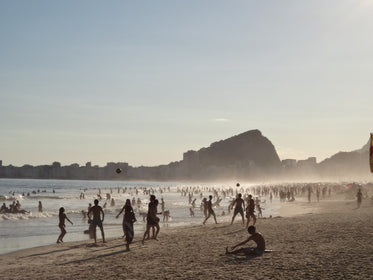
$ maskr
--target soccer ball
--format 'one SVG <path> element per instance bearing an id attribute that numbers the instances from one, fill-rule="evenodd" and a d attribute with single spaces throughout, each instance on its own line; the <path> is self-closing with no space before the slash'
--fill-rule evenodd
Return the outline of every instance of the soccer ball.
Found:
<path id="1" fill-rule="evenodd" d="M 119 174 L 123 171 L 119 168 L 117 168 L 116 171 L 117 174 Z"/>

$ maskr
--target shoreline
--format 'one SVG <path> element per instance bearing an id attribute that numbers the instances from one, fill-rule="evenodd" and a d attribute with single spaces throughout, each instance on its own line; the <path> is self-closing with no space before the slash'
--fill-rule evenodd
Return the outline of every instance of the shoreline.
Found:
<path id="1" fill-rule="evenodd" d="M 245 279 L 249 278 L 272 279 L 369 279 L 373 273 L 371 265 L 373 250 L 372 240 L 373 236 L 373 207 L 370 201 L 365 200 L 360 209 L 356 209 L 356 201 L 324 201 L 308 206 L 301 202 L 294 206 L 308 209 L 305 213 L 288 217 L 277 216 L 273 218 L 258 219 L 256 227 L 265 237 L 267 249 L 274 251 L 253 259 L 224 255 L 225 247 L 234 245 L 248 238 L 246 230 L 237 218 L 232 226 L 228 223 L 214 224 L 209 219 L 208 224 L 174 228 L 161 229 L 158 241 L 150 240 L 141 245 L 142 235 L 136 235 L 130 251 L 125 251 L 124 239 L 119 238 L 111 239 L 104 244 L 99 240 L 97 246 L 85 241 L 69 242 L 59 245 L 50 245 L 8 253 L 0 256 L 0 279 L 90 279 L 103 276 L 107 279 Z M 285 205 L 293 209 L 293 205 Z"/>
<path id="2" fill-rule="evenodd" d="M 272 218 L 287 218 L 302 215 L 314 213 L 318 213 L 318 208 L 316 204 L 310 205 L 303 201 L 296 201 L 294 202 L 277 202 L 277 204 L 281 206 L 273 212 Z M 161 226 L 161 232 L 169 232 L 181 230 L 186 230 L 189 228 L 198 227 L 201 225 L 204 218 L 201 218 L 201 223 L 193 223 L 189 225 L 177 226 Z M 51 244 L 36 246 L 17 250 L 3 253 L 0 254 L 0 257 L 6 255 L 28 250 L 34 250 L 40 248 L 52 246 L 56 246 L 56 243 L 51 243 Z M 62 244 L 80 244 L 93 243 L 93 239 L 86 239 L 82 240 L 67 241 Z M 223 218 L 224 222 L 219 222 L 219 224 L 230 224 L 230 220 L 232 216 L 233 211 L 231 214 L 224 216 L 217 216 L 218 221 Z M 235 219 L 234 224 L 239 224 L 241 220 L 241 216 L 237 215 Z M 97 227 L 97 232 L 98 240 L 100 240 L 101 233 Z M 121 239 L 121 237 L 112 237 L 106 239 L 111 240 Z M 214 219 L 211 218 L 207 221 L 207 225 L 212 223 Z M 263 218 L 257 218 L 259 222 L 259 220 L 271 219 L 270 217 L 265 217 Z M 143 234 L 135 234 L 134 239 L 137 237 L 140 238 Z M 66 234 L 68 240 L 69 231 L 67 235 Z M 229 222 L 227 221 L 229 216 Z M 105 229 L 105 223 L 104 225 L 104 231 Z M 245 221 L 246 224 L 246 218 Z"/>
<path id="3" fill-rule="evenodd" d="M 307 205 L 303 202 L 296 201 L 291 203 L 285 202 L 276 202 L 272 204 L 279 206 L 274 211 L 271 216 L 275 218 L 278 217 L 289 217 L 308 213 L 314 209 L 311 207 L 306 207 Z M 187 229 L 193 227 L 197 227 L 201 225 L 204 218 L 205 217 L 201 217 L 200 223 L 194 221 L 189 225 L 185 225 L 179 226 L 164 224 L 161 221 L 161 232 L 170 231 L 177 229 Z M 54 246 L 57 244 L 55 242 L 43 245 L 38 245 L 30 247 L 19 249 L 12 251 L 0 253 L 0 257 L 5 255 L 19 252 L 25 250 L 33 250 L 42 247 Z M 91 243 L 94 241 L 91 239 L 85 239 L 68 241 L 69 237 L 69 231 L 66 236 L 67 241 L 63 244 Z M 232 216 L 233 212 L 232 213 L 224 216 L 217 216 L 218 221 L 224 220 L 220 224 L 229 224 Z M 239 223 L 241 220 L 241 216 L 237 215 L 235 219 L 234 223 Z M 110 237 L 106 240 L 111 240 L 120 239 L 119 234 L 118 237 Z M 135 238 L 138 236 L 142 236 L 143 231 L 141 234 L 135 232 Z M 98 238 L 101 234 L 98 228 L 97 230 Z M 118 224 L 118 229 L 120 232 L 122 226 Z M 207 223 L 211 223 L 213 221 L 211 217 Z M 268 219 L 270 217 L 259 218 L 258 220 L 264 219 Z M 58 233 L 55 235 L 57 239 L 57 237 Z M 104 225 L 104 231 L 105 229 L 105 223 Z M 246 224 L 246 218 L 245 221 Z"/>

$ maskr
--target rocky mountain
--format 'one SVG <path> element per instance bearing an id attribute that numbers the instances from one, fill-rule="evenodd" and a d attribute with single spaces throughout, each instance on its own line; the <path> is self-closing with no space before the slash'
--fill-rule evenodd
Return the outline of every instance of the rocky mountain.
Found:
<path id="1" fill-rule="evenodd" d="M 318 163 L 314 157 L 303 160 L 288 159 L 281 161 L 272 142 L 261 134 L 260 130 L 251 130 L 238 135 L 212 143 L 209 147 L 205 147 L 195 151 L 191 150 L 184 153 L 182 160 L 164 165 L 149 167 L 133 167 L 125 162 L 116 163 L 110 162 L 105 167 L 93 166 L 89 162 L 84 166 L 75 165 L 63 166 L 58 162 L 48 165 L 37 166 L 25 165 L 21 167 L 10 166 L 2 166 L 0 160 L 0 178 L 24 178 L 57 179 L 121 180 L 158 180 L 162 181 L 173 180 L 219 181 L 228 180 L 262 181 L 277 180 L 289 181 L 306 180 L 371 180 L 373 176 L 369 168 L 369 155 L 370 141 L 360 149 L 349 152 L 340 152 Z M 115 170 L 119 168 L 124 171 L 118 174 Z"/>
<path id="2" fill-rule="evenodd" d="M 318 172 L 322 177 L 326 177 L 346 179 L 350 178 L 353 179 L 364 179 L 373 178 L 370 172 L 369 163 L 369 158 L 370 140 L 360 149 L 348 152 L 339 152 L 329 158 L 326 159 L 319 163 L 317 168 Z"/>
<path id="3" fill-rule="evenodd" d="M 238 179 L 255 179 L 263 177 L 271 177 L 278 173 L 281 167 L 281 161 L 272 143 L 258 130 L 252 130 L 241 134 L 213 143 L 208 147 L 202 148 L 196 152 L 192 150 L 184 153 L 183 160 L 166 165 L 155 167 L 150 167 L 130 168 L 128 171 L 128 176 L 138 179 L 144 179 L 151 174 L 152 179 L 165 180 L 178 180 L 182 179 L 195 180 L 216 180 L 237 178 Z"/>

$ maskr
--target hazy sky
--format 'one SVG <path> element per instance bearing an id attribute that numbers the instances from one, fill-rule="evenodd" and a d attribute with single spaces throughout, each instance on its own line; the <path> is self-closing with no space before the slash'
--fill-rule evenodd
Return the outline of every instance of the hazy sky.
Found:
<path id="1" fill-rule="evenodd" d="M 338 152 L 359 149 L 368 141 L 373 119 L 373 0 L 272 1 L 164 0 L 156 1 L 48 1 L 26 0 L 22 1 L 0 0 L 0 158 L 4 165 L 47 164 L 58 161 L 65 165 L 90 161 L 95 165 L 103 166 L 108 162 L 127 162 L 132 166 L 165 164 L 182 159 L 183 152 L 209 146 L 213 142 L 257 128 L 274 144 L 281 159 L 291 158 L 300 159 L 315 156 L 320 161 Z"/>

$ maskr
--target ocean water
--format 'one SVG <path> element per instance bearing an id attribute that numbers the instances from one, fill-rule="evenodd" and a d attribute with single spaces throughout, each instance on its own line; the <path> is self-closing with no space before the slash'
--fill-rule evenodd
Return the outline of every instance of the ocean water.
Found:
<path id="1" fill-rule="evenodd" d="M 159 214 L 161 227 L 160 238 L 162 233 L 162 228 L 195 225 L 202 225 L 204 218 L 203 213 L 200 209 L 202 198 L 213 194 L 213 190 L 217 190 L 222 201 L 214 210 L 217 215 L 218 222 L 230 221 L 233 213 L 228 214 L 228 205 L 234 198 L 237 192 L 250 193 L 250 186 L 235 187 L 235 183 L 231 185 L 225 184 L 206 184 L 167 182 L 97 181 L 53 180 L 0 179 L 0 203 L 8 206 L 14 201 L 19 200 L 22 209 L 31 212 L 24 214 L 0 214 L 0 254 L 11 252 L 23 249 L 46 245 L 54 244 L 60 232 L 58 225 L 58 212 L 60 207 L 64 207 L 66 215 L 74 224 L 72 225 L 66 220 L 66 229 L 67 233 L 64 238 L 64 242 L 85 240 L 92 242 L 84 231 L 88 229 L 87 219 L 83 218 L 82 210 L 87 211 L 88 203 L 93 203 L 100 191 L 102 199 L 98 205 L 103 206 L 106 201 L 104 228 L 106 238 L 117 238 L 123 236 L 122 225 L 122 215 L 118 219 L 114 218 L 124 205 L 126 199 L 141 199 L 141 206 L 133 205 L 136 215 L 137 221 L 134 226 L 135 235 L 143 234 L 146 224 L 139 213 L 146 213 L 149 200 L 149 191 L 153 191 L 159 201 L 163 198 L 165 202 L 165 209 L 170 211 L 170 218 L 167 223 L 162 221 L 163 217 Z M 275 214 L 280 205 L 279 203 L 268 203 L 266 197 L 261 197 L 264 218 Z M 183 196 L 181 190 L 188 189 L 200 190 L 192 195 L 196 200 L 193 218 L 190 214 L 190 205 L 187 192 Z M 107 193 L 115 200 L 115 206 L 110 206 L 110 200 L 106 200 Z M 233 190 L 230 194 L 223 198 L 222 191 Z M 38 201 L 42 202 L 43 212 L 38 211 Z M 101 234 L 98 228 L 97 233 L 98 241 L 101 241 Z M 241 218 L 239 214 L 234 221 L 239 222 Z M 157 212 L 161 212 L 161 205 L 159 204 Z M 212 217 L 206 223 L 213 223 Z M 79 198 L 83 192 L 85 199 Z"/>

